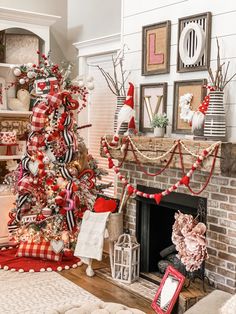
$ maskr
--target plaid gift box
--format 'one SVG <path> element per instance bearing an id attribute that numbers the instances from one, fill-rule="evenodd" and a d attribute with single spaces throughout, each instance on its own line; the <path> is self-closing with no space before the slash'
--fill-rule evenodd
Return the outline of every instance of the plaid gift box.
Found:
<path id="1" fill-rule="evenodd" d="M 29 242 L 23 242 L 20 244 L 16 254 L 17 257 L 32 257 L 50 260 L 55 261 L 61 261 L 62 257 L 62 254 L 60 253 L 57 254 L 52 250 L 50 242 L 43 240 L 39 243 Z"/>
<path id="2" fill-rule="evenodd" d="M 33 112 L 31 118 L 31 131 L 41 131 L 45 126 L 46 121 L 47 117 L 47 113 L 48 107 L 46 103 L 44 102 L 42 102 L 38 104 L 33 108 Z"/>

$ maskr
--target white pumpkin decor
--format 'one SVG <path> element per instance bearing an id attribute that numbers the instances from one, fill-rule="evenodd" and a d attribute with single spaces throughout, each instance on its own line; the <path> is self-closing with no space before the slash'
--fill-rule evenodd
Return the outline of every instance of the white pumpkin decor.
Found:
<path id="1" fill-rule="evenodd" d="M 8 103 L 8 107 L 10 110 L 19 111 L 29 111 L 30 103 L 30 94 L 27 90 L 23 89 L 19 89 L 17 93 L 17 98 L 9 98 Z"/>

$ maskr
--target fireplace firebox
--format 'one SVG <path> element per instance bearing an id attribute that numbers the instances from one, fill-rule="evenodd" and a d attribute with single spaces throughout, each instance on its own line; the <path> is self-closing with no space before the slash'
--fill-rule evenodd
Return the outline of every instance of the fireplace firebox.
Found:
<path id="1" fill-rule="evenodd" d="M 177 193 L 173 192 L 165 197 L 158 206 L 154 200 L 136 196 L 136 236 L 140 244 L 140 269 L 141 273 L 155 273 L 159 271 L 158 266 L 158 262 L 163 258 L 160 254 L 163 250 L 169 247 L 173 244 L 171 239 L 172 231 L 172 227 L 175 221 L 174 216 L 177 211 L 181 211 L 183 213 L 190 214 L 198 218 L 199 221 L 206 223 L 207 211 L 207 199 L 201 197 L 188 195 L 183 193 Z M 162 190 L 155 188 L 139 185 L 138 190 L 147 193 L 160 193 Z"/>

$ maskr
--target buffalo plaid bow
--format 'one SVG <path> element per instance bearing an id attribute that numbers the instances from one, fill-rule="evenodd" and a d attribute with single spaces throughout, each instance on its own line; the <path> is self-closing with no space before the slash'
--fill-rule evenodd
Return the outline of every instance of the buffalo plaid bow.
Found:
<path id="1" fill-rule="evenodd" d="M 38 104 L 33 108 L 33 112 L 31 118 L 31 130 L 34 131 L 40 131 L 44 128 L 47 116 L 48 105 L 44 102 L 42 102 Z"/>

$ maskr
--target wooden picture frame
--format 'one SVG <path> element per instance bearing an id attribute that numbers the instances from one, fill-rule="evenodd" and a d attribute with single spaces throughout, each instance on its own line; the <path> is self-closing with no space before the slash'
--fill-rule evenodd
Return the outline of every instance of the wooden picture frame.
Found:
<path id="1" fill-rule="evenodd" d="M 39 59 L 39 55 L 37 53 L 40 47 L 40 40 L 38 36 L 29 34 L 21 34 L 5 33 L 5 63 L 14 64 L 25 64 L 29 63 L 38 64 Z"/>
<path id="2" fill-rule="evenodd" d="M 188 122 L 186 122 L 182 119 L 180 117 L 180 113 L 181 109 L 179 105 L 180 101 L 180 97 L 189 93 L 193 95 L 191 101 L 190 105 L 190 109 L 196 111 L 206 95 L 206 90 L 203 86 L 207 84 L 207 80 L 205 79 L 200 79 L 196 80 L 180 81 L 175 81 L 174 84 L 173 108 L 172 127 L 172 133 L 187 134 L 192 134 L 191 129 L 191 127 Z"/>
<path id="3" fill-rule="evenodd" d="M 139 131 L 143 133 L 146 133 L 154 131 L 153 130 L 150 125 L 151 120 L 151 116 L 156 113 L 166 113 L 167 107 L 167 83 L 165 82 L 163 83 L 145 84 L 141 84 L 140 87 L 140 102 L 139 127 Z"/>
<path id="4" fill-rule="evenodd" d="M 0 111 L 2 110 L 6 110 L 7 108 L 7 102 L 6 85 L 6 80 L 4 78 L 0 77 Z"/>
<path id="5" fill-rule="evenodd" d="M 207 70 L 210 65 L 211 41 L 211 32 L 212 16 L 211 12 L 206 12 L 204 13 L 198 14 L 180 18 L 178 20 L 178 39 L 177 62 L 177 72 L 187 72 L 200 71 Z M 186 65 L 182 60 L 182 59 L 186 60 Z"/>
<path id="6" fill-rule="evenodd" d="M 143 26 L 142 31 L 142 76 L 169 73 L 170 69 L 170 51 L 171 29 L 171 23 L 169 20 L 160 23 Z"/>
<path id="7" fill-rule="evenodd" d="M 174 306 L 181 290 L 185 280 L 185 277 L 173 267 L 172 266 L 168 266 L 164 276 L 161 282 L 153 301 L 151 305 L 155 312 L 159 314 L 171 314 Z"/>

